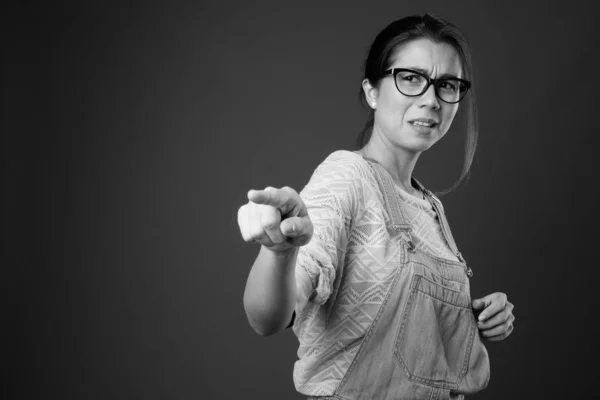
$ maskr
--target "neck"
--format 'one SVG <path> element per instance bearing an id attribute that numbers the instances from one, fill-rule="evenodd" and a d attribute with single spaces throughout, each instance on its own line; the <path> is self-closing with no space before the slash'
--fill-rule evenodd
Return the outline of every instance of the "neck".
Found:
<path id="1" fill-rule="evenodd" d="M 410 193 L 414 193 L 414 189 L 411 180 L 413 171 L 421 152 L 411 152 L 390 143 L 386 143 L 382 136 L 377 134 L 374 129 L 372 137 L 365 147 L 361 148 L 361 153 L 367 157 L 376 161 L 384 167 L 391 175 L 395 183 Z"/>

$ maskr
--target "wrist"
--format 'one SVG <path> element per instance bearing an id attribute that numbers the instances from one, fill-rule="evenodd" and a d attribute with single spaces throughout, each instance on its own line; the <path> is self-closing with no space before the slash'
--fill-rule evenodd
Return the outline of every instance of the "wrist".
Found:
<path id="1" fill-rule="evenodd" d="M 293 246 L 286 249 L 278 250 L 271 249 L 265 246 L 262 246 L 262 250 L 266 252 L 276 259 L 285 260 L 291 259 L 296 257 L 298 253 L 298 247 Z"/>

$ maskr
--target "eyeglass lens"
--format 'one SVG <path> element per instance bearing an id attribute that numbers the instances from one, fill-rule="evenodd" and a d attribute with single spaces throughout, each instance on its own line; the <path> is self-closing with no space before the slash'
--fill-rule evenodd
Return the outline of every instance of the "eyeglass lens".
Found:
<path id="1" fill-rule="evenodd" d="M 396 82 L 398 90 L 405 95 L 414 96 L 424 93 L 428 81 L 422 75 L 407 71 L 399 71 L 396 76 Z M 436 82 L 436 90 L 439 97 L 444 101 L 451 103 L 459 101 L 464 94 L 465 90 L 463 83 L 456 79 L 448 78 Z"/>

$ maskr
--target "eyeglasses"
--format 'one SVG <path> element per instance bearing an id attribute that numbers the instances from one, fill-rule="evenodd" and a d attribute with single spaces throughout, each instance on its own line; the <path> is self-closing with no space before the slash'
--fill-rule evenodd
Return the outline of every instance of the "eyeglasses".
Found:
<path id="1" fill-rule="evenodd" d="M 384 76 L 389 75 L 394 76 L 395 83 L 398 91 L 403 94 L 410 97 L 420 96 L 428 90 L 429 86 L 433 84 L 435 93 L 438 98 L 443 101 L 450 104 L 455 104 L 462 100 L 471 86 L 470 82 L 466 80 L 457 78 L 442 78 L 432 79 L 420 72 L 408 69 L 398 68 L 395 68 L 384 71 Z"/>

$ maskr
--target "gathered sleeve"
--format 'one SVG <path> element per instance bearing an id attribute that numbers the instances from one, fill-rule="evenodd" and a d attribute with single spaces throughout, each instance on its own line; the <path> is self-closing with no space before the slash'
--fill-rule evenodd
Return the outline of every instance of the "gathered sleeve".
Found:
<path id="1" fill-rule="evenodd" d="M 301 309 L 303 304 L 309 301 L 319 304 L 325 304 L 332 292 L 336 275 L 343 267 L 350 230 L 354 219 L 359 211 L 361 204 L 363 182 L 358 171 L 359 156 L 346 151 L 339 151 L 331 154 L 314 172 L 309 182 L 299 194 L 306 206 L 314 228 L 313 236 L 310 243 L 300 248 L 296 264 L 297 298 L 297 309 Z"/>

